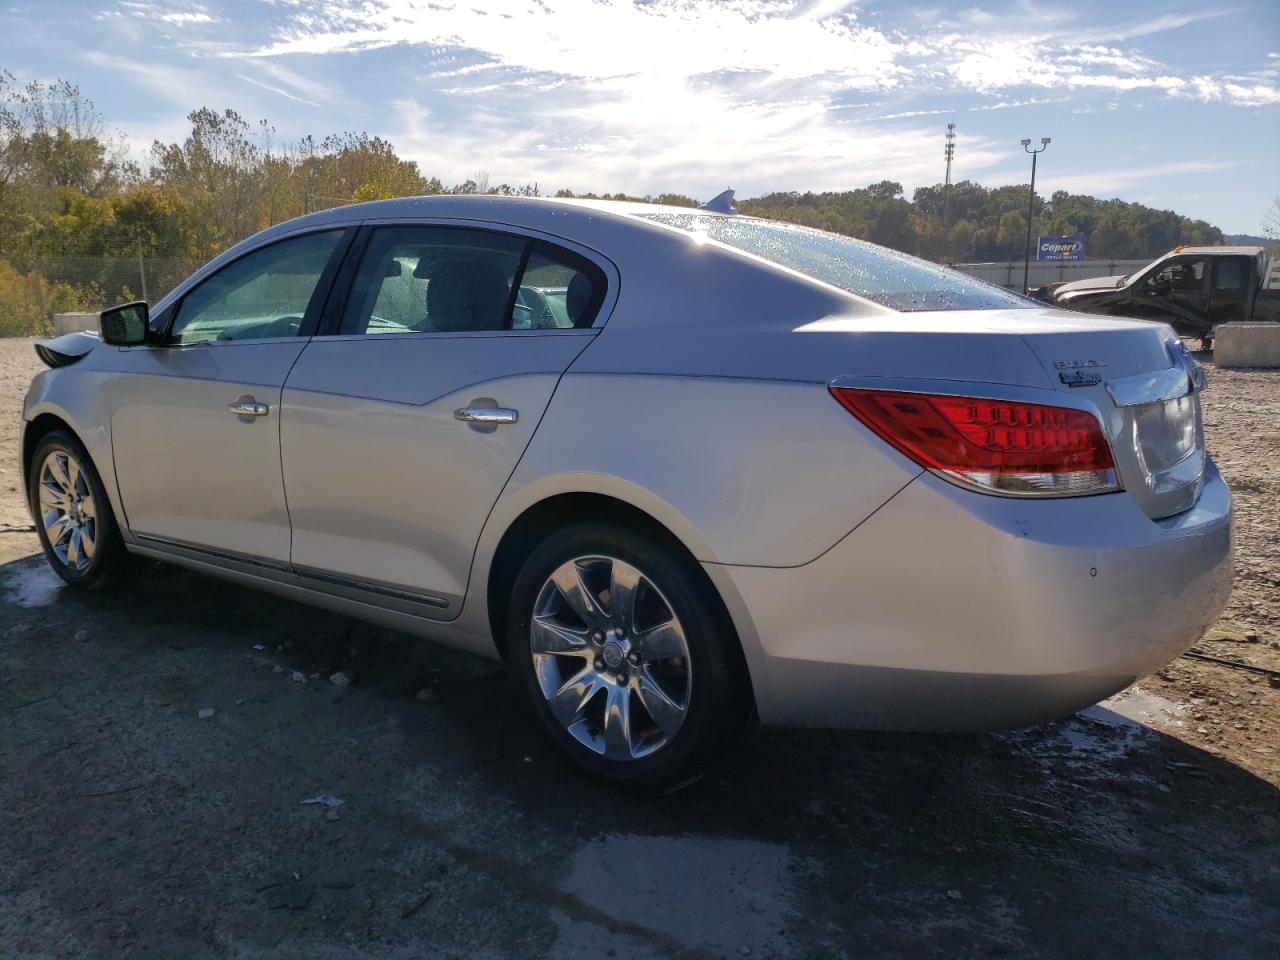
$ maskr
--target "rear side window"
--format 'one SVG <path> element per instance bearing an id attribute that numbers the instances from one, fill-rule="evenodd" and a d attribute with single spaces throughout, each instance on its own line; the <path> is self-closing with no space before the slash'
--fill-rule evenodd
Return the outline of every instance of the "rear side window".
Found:
<path id="1" fill-rule="evenodd" d="M 1216 281 L 1215 288 L 1220 291 L 1240 292 L 1246 289 L 1248 272 L 1246 268 L 1253 265 L 1241 257 L 1229 257 L 1220 259 L 1217 264 Z"/>
<path id="2" fill-rule="evenodd" d="M 604 295 L 604 277 L 596 266 L 578 255 L 541 241 L 485 230 L 436 226 L 398 226 L 375 228 L 364 251 L 346 304 L 340 330 L 343 334 L 449 333 L 590 327 Z"/>
<path id="3" fill-rule="evenodd" d="M 590 327 L 597 315 L 605 294 L 605 282 L 599 268 L 585 258 L 566 250 L 541 241 L 535 241 L 520 282 L 512 319 L 512 329 L 557 329 Z"/>
<path id="4" fill-rule="evenodd" d="M 956 271 L 901 253 L 845 236 L 804 227 L 747 217 L 710 216 L 698 214 L 655 214 L 644 218 L 673 226 L 766 259 L 898 311 L 995 309 L 1016 307 L 1027 308 L 1042 306 L 1018 295 Z"/>

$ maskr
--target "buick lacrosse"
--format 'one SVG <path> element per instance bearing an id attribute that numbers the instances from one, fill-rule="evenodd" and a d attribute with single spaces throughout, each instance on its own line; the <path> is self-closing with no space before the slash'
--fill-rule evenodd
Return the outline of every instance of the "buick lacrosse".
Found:
<path id="1" fill-rule="evenodd" d="M 606 780 L 656 788 L 692 777 L 753 723 L 919 730 L 1012 728 L 1063 716 L 1119 690 L 1184 651 L 1220 613 L 1230 590 L 1232 548 L 1229 491 L 1203 447 L 1199 368 L 1167 325 L 1065 313 L 891 250 L 825 232 L 738 215 L 725 200 L 700 210 L 638 204 L 488 197 L 426 197 L 341 207 L 274 226 L 221 254 L 152 307 L 131 303 L 102 313 L 100 337 L 76 333 L 37 346 L 47 364 L 26 395 L 21 455 L 31 508 L 50 564 L 70 584 L 89 587 L 120 568 L 128 553 L 171 562 L 506 661 L 539 726 L 571 761 Z"/>

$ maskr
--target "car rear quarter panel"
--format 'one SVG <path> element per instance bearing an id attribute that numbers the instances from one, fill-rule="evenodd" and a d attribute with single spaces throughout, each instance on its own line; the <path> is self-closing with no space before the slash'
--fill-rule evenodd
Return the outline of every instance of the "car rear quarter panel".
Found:
<path id="1" fill-rule="evenodd" d="M 507 496 L 519 496 L 526 487 L 542 488 L 548 479 L 624 499 L 668 525 L 701 561 L 773 566 L 796 566 L 807 562 L 829 548 L 921 472 L 875 438 L 831 399 L 824 384 L 724 378 L 572 373 L 564 378 L 538 431 L 508 486 Z"/>

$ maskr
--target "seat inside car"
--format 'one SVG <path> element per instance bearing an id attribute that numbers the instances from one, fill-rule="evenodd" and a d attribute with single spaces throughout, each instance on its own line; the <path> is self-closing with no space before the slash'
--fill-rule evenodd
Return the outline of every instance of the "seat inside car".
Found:
<path id="1" fill-rule="evenodd" d="M 507 270 L 495 263 L 475 260 L 463 261 L 440 261 L 431 266 L 426 293 L 427 313 L 424 329 L 435 331 L 464 332 L 502 329 L 510 291 Z"/>
<path id="2" fill-rule="evenodd" d="M 577 272 L 567 285 L 565 302 L 567 315 L 573 327 L 577 328 L 589 326 L 593 318 L 588 309 L 594 290 L 590 277 L 585 273 Z"/>

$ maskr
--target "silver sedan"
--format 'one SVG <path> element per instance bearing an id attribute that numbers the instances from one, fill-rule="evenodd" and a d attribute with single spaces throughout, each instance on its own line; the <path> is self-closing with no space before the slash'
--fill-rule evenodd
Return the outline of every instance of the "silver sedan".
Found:
<path id="1" fill-rule="evenodd" d="M 37 346 L 50 368 L 34 378 L 25 403 L 22 468 L 48 561 L 67 582 L 86 587 L 125 569 L 128 554 L 168 561 L 506 661 L 542 730 L 578 766 L 613 781 L 655 788 L 692 778 L 753 723 L 893 729 L 976 729 L 1025 725 L 1062 716 L 1117 691 L 1190 646 L 1226 603 L 1232 570 L 1229 493 L 1203 446 L 1199 369 L 1167 326 L 1054 310 L 932 264 L 841 236 L 734 214 L 639 204 L 438 196 L 343 207 L 274 226 L 223 253 L 152 307 L 136 302 L 103 313 L 100 338 L 75 334 Z"/>

